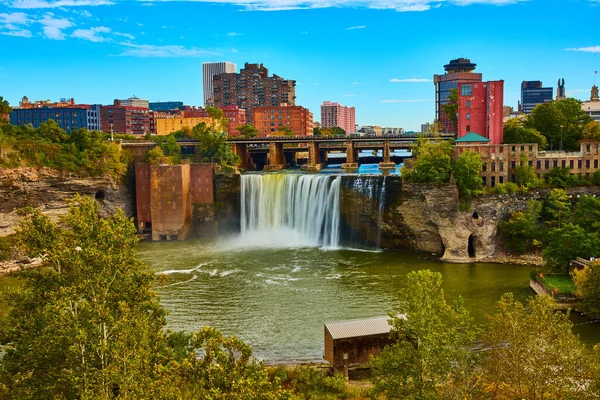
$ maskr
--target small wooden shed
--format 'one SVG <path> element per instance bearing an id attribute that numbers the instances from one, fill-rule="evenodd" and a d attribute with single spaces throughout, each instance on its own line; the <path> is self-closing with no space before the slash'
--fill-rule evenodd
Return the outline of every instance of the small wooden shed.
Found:
<path id="1" fill-rule="evenodd" d="M 371 318 L 330 322 L 324 324 L 324 340 L 325 348 L 324 357 L 331 365 L 336 370 L 347 374 L 347 368 L 363 365 L 369 362 L 371 356 L 377 356 L 385 346 L 393 343 L 390 334 L 391 327 L 388 322 L 390 316 L 380 316 Z"/>

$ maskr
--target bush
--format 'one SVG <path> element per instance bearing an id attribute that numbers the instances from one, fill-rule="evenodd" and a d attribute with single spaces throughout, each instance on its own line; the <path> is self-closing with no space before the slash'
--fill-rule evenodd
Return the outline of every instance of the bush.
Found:
<path id="1" fill-rule="evenodd" d="M 336 373 L 332 376 L 328 376 L 327 372 L 312 366 L 301 365 L 292 368 L 283 366 L 270 370 L 271 380 L 279 380 L 283 388 L 290 391 L 293 395 L 299 399 L 321 399 L 325 400 L 348 399 L 351 395 L 347 387 L 346 380 L 342 374 Z"/>
<path id="2" fill-rule="evenodd" d="M 597 170 L 592 176 L 592 183 L 598 186 L 600 186 L 600 170 Z"/>
<path id="3" fill-rule="evenodd" d="M 581 185 L 582 183 L 578 176 L 570 174 L 570 168 L 554 167 L 551 171 L 544 176 L 545 179 L 548 184 L 561 188 L 573 187 Z"/>
<path id="4" fill-rule="evenodd" d="M 501 195 L 508 194 L 514 194 L 518 192 L 519 190 L 519 186 L 512 182 L 508 182 L 506 183 L 497 184 L 494 188 L 493 187 L 490 191 L 495 194 Z"/>

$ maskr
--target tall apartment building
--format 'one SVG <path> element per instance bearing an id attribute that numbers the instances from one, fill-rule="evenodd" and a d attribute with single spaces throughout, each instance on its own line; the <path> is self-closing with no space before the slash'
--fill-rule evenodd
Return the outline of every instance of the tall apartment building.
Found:
<path id="1" fill-rule="evenodd" d="M 236 106 L 240 109 L 246 110 L 247 123 L 253 123 L 254 111 L 255 107 L 276 107 L 283 103 L 290 105 L 295 105 L 295 88 L 296 82 L 293 80 L 286 80 L 276 75 L 269 76 L 269 71 L 261 64 L 253 64 L 245 63 L 244 68 L 238 73 L 222 73 L 213 76 L 213 81 L 214 105 L 222 109 L 228 106 Z"/>
<path id="2" fill-rule="evenodd" d="M 120 134 L 145 135 L 147 133 L 154 133 L 154 120 L 148 108 L 123 105 L 121 100 L 115 100 L 112 106 L 100 106 L 101 126 L 102 131 L 108 133 L 112 132 Z"/>
<path id="3" fill-rule="evenodd" d="M 591 90 L 590 100 L 582 103 L 581 105 L 584 112 L 597 122 L 600 122 L 600 106 L 599 89 L 597 85 L 594 85 Z"/>
<path id="4" fill-rule="evenodd" d="M 544 88 L 541 81 L 523 81 L 521 87 L 521 111 L 526 114 L 530 114 L 537 105 L 552 101 L 553 99 L 553 87 L 548 87 Z"/>
<path id="5" fill-rule="evenodd" d="M 101 118 L 100 114 L 100 105 L 78 105 L 74 103 L 68 107 L 63 105 L 56 107 L 48 105 L 26 108 L 15 108 L 10 115 L 10 123 L 14 125 L 22 125 L 31 124 L 35 129 L 43 123 L 51 119 L 55 121 L 65 131 L 70 132 L 74 129 L 84 128 L 88 130 L 100 130 L 100 122 Z"/>
<path id="6" fill-rule="evenodd" d="M 446 73 L 442 75 L 434 75 L 435 97 L 435 121 L 440 123 L 440 131 L 446 133 L 456 133 L 456 129 L 453 123 L 444 112 L 443 106 L 449 102 L 448 98 L 450 94 L 450 89 L 458 89 L 459 84 L 464 83 L 473 83 L 482 81 L 482 74 L 472 72 L 476 69 L 476 64 L 465 58 L 458 58 L 460 59 L 451 60 L 450 63 L 444 66 Z"/>
<path id="7" fill-rule="evenodd" d="M 458 103 L 458 137 L 460 138 L 468 134 L 473 132 L 490 140 L 490 144 L 495 145 L 502 144 L 503 138 L 503 96 L 504 80 L 495 81 L 472 83 L 460 83 L 458 89 L 459 100 Z"/>
<path id="8" fill-rule="evenodd" d="M 236 64 L 229 62 L 209 62 L 202 64 L 203 84 L 203 90 L 204 104 L 205 106 L 212 102 L 213 94 L 213 77 L 218 74 L 227 73 L 236 73 Z"/>
<path id="9" fill-rule="evenodd" d="M 356 131 L 355 118 L 355 108 L 341 105 L 336 102 L 324 101 L 321 106 L 321 124 L 323 128 L 329 128 L 340 127 L 348 134 L 352 133 Z"/>
<path id="10" fill-rule="evenodd" d="M 306 108 L 299 106 L 280 105 L 274 107 L 270 106 L 262 107 L 258 107 L 254 109 L 254 125 L 259 132 L 259 136 L 265 136 L 273 134 L 286 127 L 292 130 L 295 135 L 306 136 L 313 135 L 313 114 Z"/>

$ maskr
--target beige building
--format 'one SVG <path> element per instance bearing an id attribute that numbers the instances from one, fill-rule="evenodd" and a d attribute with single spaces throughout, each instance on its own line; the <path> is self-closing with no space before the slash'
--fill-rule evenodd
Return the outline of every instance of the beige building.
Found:
<path id="1" fill-rule="evenodd" d="M 596 121 L 600 123 L 600 106 L 599 91 L 598 86 L 594 85 L 591 90 L 590 100 L 582 103 L 582 108 L 586 114 Z"/>
<path id="2" fill-rule="evenodd" d="M 212 119 L 208 117 L 197 117 L 189 118 L 183 117 L 183 112 L 179 115 L 155 114 L 155 119 L 156 135 L 168 135 L 173 132 L 180 130 L 184 127 L 192 128 L 197 125 L 201 123 L 210 124 Z"/>

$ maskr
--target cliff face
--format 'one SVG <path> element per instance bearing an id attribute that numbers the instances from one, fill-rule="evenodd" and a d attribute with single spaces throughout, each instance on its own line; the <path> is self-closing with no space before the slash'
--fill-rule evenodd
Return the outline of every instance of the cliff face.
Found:
<path id="1" fill-rule="evenodd" d="M 373 245 L 379 243 L 382 248 L 429 252 L 440 255 L 444 261 L 461 262 L 472 262 L 500 255 L 502 251 L 502 244 L 498 232 L 498 223 L 503 219 L 508 218 L 513 211 L 524 209 L 529 199 L 543 200 L 551 189 L 545 189 L 518 195 L 485 195 L 470 201 L 471 210 L 467 211 L 459 211 L 460 199 L 455 185 L 401 185 L 400 177 L 387 177 L 383 199 L 374 199 L 369 190 L 358 190 L 358 185 L 345 183 L 341 198 L 341 212 L 346 228 L 360 237 L 360 241 Z M 581 187 L 568 190 L 574 200 L 583 194 L 600 196 L 600 187 Z M 382 177 L 371 177 L 375 180 L 382 180 Z M 381 182 L 369 185 L 382 186 Z"/>
<path id="2" fill-rule="evenodd" d="M 15 169 L 0 169 L 0 237 L 12 234 L 21 217 L 15 213 L 17 209 L 28 206 L 40 208 L 44 214 L 50 216 L 53 220 L 57 220 L 59 215 L 67 214 L 68 206 L 67 200 L 76 194 L 87 195 L 95 198 L 101 203 L 101 213 L 106 216 L 115 213 L 119 207 L 130 217 L 134 216 L 133 209 L 133 195 L 127 185 L 114 182 L 111 178 L 82 178 L 71 175 L 60 174 L 58 171 L 46 168 L 17 168 Z"/>

